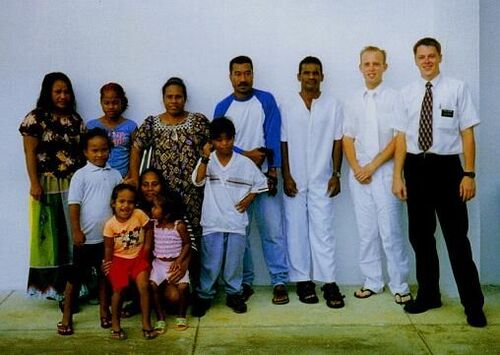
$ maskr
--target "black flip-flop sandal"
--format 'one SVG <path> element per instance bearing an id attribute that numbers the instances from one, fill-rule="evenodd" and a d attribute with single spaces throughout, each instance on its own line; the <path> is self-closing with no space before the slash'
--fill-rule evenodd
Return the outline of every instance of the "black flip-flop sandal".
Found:
<path id="1" fill-rule="evenodd" d="M 358 298 L 359 299 L 365 299 L 371 297 L 371 296 L 376 294 L 375 292 L 369 289 L 365 288 L 362 288 L 354 292 L 354 297 Z M 358 292 L 361 293 L 362 293 L 362 295 L 359 295 Z M 363 294 L 367 293 L 366 295 Z"/>

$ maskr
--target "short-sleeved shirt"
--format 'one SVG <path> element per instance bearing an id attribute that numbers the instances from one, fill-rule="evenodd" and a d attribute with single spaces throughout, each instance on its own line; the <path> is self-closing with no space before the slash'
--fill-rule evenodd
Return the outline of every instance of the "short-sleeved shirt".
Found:
<path id="1" fill-rule="evenodd" d="M 37 171 L 39 175 L 45 175 L 57 178 L 69 178 L 79 168 L 85 164 L 85 160 L 81 152 L 79 144 L 81 135 L 86 131 L 85 125 L 79 115 L 75 113 L 67 115 L 61 115 L 44 111 L 40 109 L 35 109 L 28 114 L 23 120 L 19 129 L 20 133 L 24 136 L 36 137 L 39 141 L 36 149 L 37 167 Z"/>
<path id="2" fill-rule="evenodd" d="M 260 193 L 268 190 L 267 179 L 264 175 L 250 159 L 238 153 L 234 152 L 229 162 L 224 167 L 219 161 L 215 152 L 213 152 L 208 163 L 206 177 L 201 183 L 196 184 L 196 174 L 201 162 L 201 158 L 193 172 L 192 179 L 195 185 L 200 186 L 205 185 L 203 205 L 202 208 L 201 225 L 203 228 L 203 235 L 219 232 L 245 234 L 245 229 L 248 224 L 248 216 L 246 212 L 242 213 L 238 212 L 235 205 L 250 193 Z"/>
<path id="3" fill-rule="evenodd" d="M 105 129 L 113 144 L 108 162 L 111 167 L 118 170 L 123 177 L 128 173 L 129 165 L 130 152 L 132 144 L 132 134 L 137 129 L 137 125 L 133 120 L 126 119 L 115 127 L 111 128 L 106 126 L 98 119 L 88 121 L 87 126 L 88 129 L 97 128 Z"/>
<path id="4" fill-rule="evenodd" d="M 357 92 L 347 103 L 345 109 L 345 116 L 343 128 L 344 136 L 354 139 L 354 143 L 356 152 L 356 157 L 360 164 L 364 165 L 372 161 L 375 156 L 386 147 L 389 142 L 393 139 L 398 121 L 404 117 L 404 114 L 402 98 L 399 92 L 386 86 L 383 82 L 373 90 L 364 89 Z M 372 126 L 367 120 L 366 108 L 367 98 L 372 93 L 375 104 L 375 126 L 378 132 L 374 132 L 371 128 Z M 378 147 L 378 151 L 373 151 L 374 145 L 368 141 L 376 138 Z M 392 174 L 391 169 L 387 169 L 388 173 Z M 390 165 L 391 161 L 385 163 Z"/>
<path id="5" fill-rule="evenodd" d="M 103 230 L 105 222 L 112 216 L 112 211 L 110 205 L 110 199 L 113 188 L 122 181 L 120 173 L 116 170 L 111 168 L 107 163 L 105 167 L 99 167 L 87 161 L 87 165 L 76 171 L 71 180 L 69 189 L 68 200 L 68 205 L 75 204 L 80 205 L 80 223 L 82 231 L 86 238 L 85 244 L 94 244 L 103 242 Z"/>
<path id="6" fill-rule="evenodd" d="M 144 244 L 144 228 L 149 221 L 149 217 L 140 209 L 134 209 L 131 217 L 126 222 L 119 222 L 116 218 L 116 216 L 111 217 L 106 223 L 104 229 L 104 238 L 114 238 L 114 251 L 113 255 L 119 257 L 127 259 L 133 259 L 137 257 L 142 249 Z"/>
<path id="7" fill-rule="evenodd" d="M 321 96 L 313 101 L 309 111 L 300 95 L 296 94 L 281 105 L 282 120 L 281 133 L 281 141 L 287 142 L 290 171 L 299 189 L 304 189 L 310 186 L 325 186 L 332 174 L 333 168 L 332 158 L 333 142 L 342 138 L 343 107 L 338 101 L 332 98 Z"/>
<path id="8" fill-rule="evenodd" d="M 460 132 L 466 129 L 477 125 L 480 121 L 469 90 L 464 82 L 444 76 L 440 74 L 431 81 L 433 97 L 433 142 L 428 152 L 443 155 L 461 154 L 463 149 Z M 422 78 L 402 89 L 403 104 L 405 111 L 405 119 L 398 123 L 397 129 L 406 134 L 407 152 L 415 154 L 423 153 L 418 144 L 418 134 L 422 101 L 425 94 L 427 81 Z"/>

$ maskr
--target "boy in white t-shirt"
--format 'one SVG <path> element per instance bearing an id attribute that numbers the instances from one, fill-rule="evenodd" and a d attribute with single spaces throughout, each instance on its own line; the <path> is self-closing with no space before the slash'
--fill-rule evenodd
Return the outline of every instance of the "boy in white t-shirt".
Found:
<path id="1" fill-rule="evenodd" d="M 203 147 L 203 154 L 192 175 L 192 181 L 197 186 L 205 185 L 201 219 L 203 230 L 201 241 L 201 262 L 200 283 L 197 289 L 192 311 L 193 316 L 201 317 L 206 313 L 216 292 L 216 285 L 219 275 L 224 282 L 227 296 L 226 303 L 236 313 L 246 313 L 247 307 L 242 297 L 243 261 L 247 236 L 246 231 L 248 220 L 247 209 L 258 193 L 268 191 L 267 179 L 251 160 L 240 154 L 233 152 L 235 133 L 235 128 L 232 122 L 226 118 L 220 118 L 210 123 L 210 142 Z"/>

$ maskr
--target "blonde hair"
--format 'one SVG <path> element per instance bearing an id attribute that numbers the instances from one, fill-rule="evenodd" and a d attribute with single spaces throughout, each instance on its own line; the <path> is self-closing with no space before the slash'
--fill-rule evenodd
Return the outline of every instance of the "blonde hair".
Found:
<path id="1" fill-rule="evenodd" d="M 382 54 L 383 58 L 383 64 L 386 64 L 386 60 L 387 56 L 386 51 L 378 47 L 369 45 L 363 48 L 360 53 L 360 64 L 362 60 L 362 55 L 366 52 L 371 51 L 375 52 L 379 52 Z"/>

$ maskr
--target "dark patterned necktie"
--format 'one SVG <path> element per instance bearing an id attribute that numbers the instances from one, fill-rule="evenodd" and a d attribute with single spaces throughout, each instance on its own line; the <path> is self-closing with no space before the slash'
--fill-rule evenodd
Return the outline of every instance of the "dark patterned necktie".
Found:
<path id="1" fill-rule="evenodd" d="M 422 103 L 420 116 L 419 131 L 418 142 L 420 149 L 426 152 L 432 145 L 433 140 L 432 129 L 432 113 L 433 105 L 432 86 L 431 82 L 426 82 L 426 91 Z"/>

